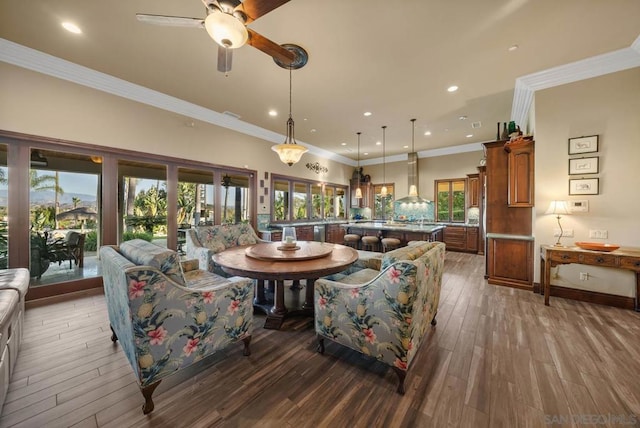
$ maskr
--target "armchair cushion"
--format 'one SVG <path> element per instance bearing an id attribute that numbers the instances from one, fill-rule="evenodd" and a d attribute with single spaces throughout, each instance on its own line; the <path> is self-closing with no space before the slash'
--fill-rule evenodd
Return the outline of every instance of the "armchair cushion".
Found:
<path id="1" fill-rule="evenodd" d="M 168 277 L 181 285 L 185 286 L 185 283 L 179 256 L 175 251 L 155 245 L 149 245 L 149 242 L 141 239 L 134 239 L 121 243 L 120 248 L 120 253 L 137 265 L 144 265 L 153 267 L 159 270 Z"/>

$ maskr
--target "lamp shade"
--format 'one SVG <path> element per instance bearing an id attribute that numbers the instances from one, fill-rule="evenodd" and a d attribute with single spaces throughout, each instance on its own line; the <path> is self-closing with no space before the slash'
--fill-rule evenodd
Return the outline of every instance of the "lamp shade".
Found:
<path id="1" fill-rule="evenodd" d="M 307 147 L 293 143 L 291 144 L 285 143 L 272 146 L 272 150 L 276 152 L 282 162 L 287 164 L 291 166 L 296 163 L 301 159 L 302 155 L 308 151 Z"/>
<path id="2" fill-rule="evenodd" d="M 559 200 L 555 200 L 550 203 L 548 208 L 545 213 L 546 214 L 566 215 L 570 215 L 571 213 L 569 210 L 567 201 Z"/>
<path id="3" fill-rule="evenodd" d="M 388 190 L 386 186 L 384 186 L 381 188 L 380 195 L 382 197 L 386 197 L 388 194 Z"/>
<path id="4" fill-rule="evenodd" d="M 223 12 L 217 11 L 209 14 L 205 20 L 205 29 L 213 40 L 221 46 L 233 49 L 238 48 L 244 45 L 248 38 L 248 32 L 244 24 L 234 16 Z"/>
<path id="5" fill-rule="evenodd" d="M 358 199 L 362 199 L 363 195 L 362 196 L 362 191 L 360 187 L 358 187 L 355 192 L 355 198 Z"/>
<path id="6" fill-rule="evenodd" d="M 417 186 L 415 185 L 411 185 L 409 191 L 409 196 L 413 197 L 417 197 L 418 195 Z"/>

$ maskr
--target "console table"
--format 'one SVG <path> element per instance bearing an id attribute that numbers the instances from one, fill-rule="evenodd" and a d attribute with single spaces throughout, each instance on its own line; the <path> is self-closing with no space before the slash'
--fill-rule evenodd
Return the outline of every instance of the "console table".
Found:
<path id="1" fill-rule="evenodd" d="M 550 288 L 550 274 L 551 268 L 560 265 L 573 263 L 594 266 L 609 267 L 633 271 L 636 275 L 636 294 L 634 302 L 635 311 L 640 311 L 639 303 L 640 287 L 640 248 L 632 247 L 623 247 L 617 250 L 610 252 L 584 250 L 578 247 L 563 247 L 557 246 L 541 245 L 540 250 L 541 263 L 540 264 L 540 275 L 541 287 L 544 293 L 544 299 L 545 305 L 549 306 Z"/>

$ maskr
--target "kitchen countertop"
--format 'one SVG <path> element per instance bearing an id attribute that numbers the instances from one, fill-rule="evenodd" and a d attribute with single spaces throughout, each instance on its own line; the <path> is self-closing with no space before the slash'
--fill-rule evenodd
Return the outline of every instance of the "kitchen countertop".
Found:
<path id="1" fill-rule="evenodd" d="M 422 225 L 410 223 L 396 223 L 368 222 L 364 222 L 360 223 L 347 223 L 342 225 L 342 227 L 347 228 L 351 227 L 358 228 L 401 231 L 420 232 L 432 232 L 444 229 L 447 225 L 431 223 Z"/>
<path id="2" fill-rule="evenodd" d="M 479 223 L 437 223 L 433 222 L 425 223 L 421 226 L 418 222 L 399 222 L 395 221 L 391 222 L 365 220 L 343 220 L 312 221 L 291 223 L 276 223 L 270 224 L 268 228 L 263 228 L 259 230 L 260 232 L 279 231 L 285 226 L 310 226 L 336 224 L 342 225 L 342 227 L 361 227 L 374 228 L 384 230 L 405 230 L 419 232 L 427 232 L 439 230 L 447 226 L 479 227 Z"/>

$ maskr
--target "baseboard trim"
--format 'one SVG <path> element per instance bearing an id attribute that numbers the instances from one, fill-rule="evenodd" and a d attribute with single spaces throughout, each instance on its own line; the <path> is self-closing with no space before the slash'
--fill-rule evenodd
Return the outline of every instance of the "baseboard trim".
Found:
<path id="1" fill-rule="evenodd" d="M 92 288 L 65 293 L 56 295 L 37 298 L 25 301 L 25 308 L 27 309 L 61 302 L 76 299 L 81 297 L 85 297 L 103 294 L 104 290 L 102 286 Z"/>
<path id="2" fill-rule="evenodd" d="M 592 291 L 575 289 L 554 285 L 552 285 L 550 291 L 550 297 L 558 297 L 591 303 L 604 305 L 633 310 L 635 309 L 635 299 L 632 297 L 622 296 Z M 542 294 L 539 283 L 534 284 L 534 292 L 538 292 Z"/>

